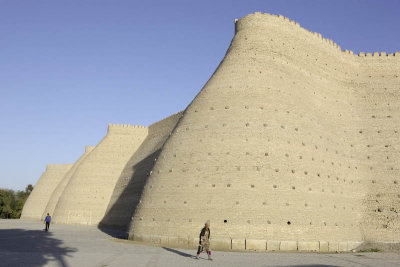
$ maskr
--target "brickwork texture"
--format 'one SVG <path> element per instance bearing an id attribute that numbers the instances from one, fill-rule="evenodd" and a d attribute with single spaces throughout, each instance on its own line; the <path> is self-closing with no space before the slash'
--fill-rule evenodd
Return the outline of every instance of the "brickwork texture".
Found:
<path id="1" fill-rule="evenodd" d="M 110 125 L 107 136 L 93 149 L 87 152 L 71 167 L 50 173 L 50 168 L 41 178 L 24 208 L 23 218 L 40 218 L 47 210 L 54 213 L 54 220 L 58 223 L 95 225 L 124 229 L 132 240 L 175 247 L 196 247 L 200 230 L 206 220 L 211 220 L 211 248 L 223 250 L 294 251 L 311 251 L 332 252 L 356 249 L 363 241 L 400 243 L 400 159 L 400 53 L 361 53 L 357 55 L 316 33 L 308 31 L 295 22 L 285 17 L 255 12 L 235 22 L 235 35 L 223 59 L 210 79 L 185 110 L 149 126 Z M 41 192 L 48 192 L 46 200 Z"/>

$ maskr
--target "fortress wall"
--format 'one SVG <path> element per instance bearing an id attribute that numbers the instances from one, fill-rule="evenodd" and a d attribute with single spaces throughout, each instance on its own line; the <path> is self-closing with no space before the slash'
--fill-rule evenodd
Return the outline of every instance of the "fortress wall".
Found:
<path id="1" fill-rule="evenodd" d="M 94 146 L 87 146 L 86 145 L 84 154 L 74 163 L 73 167 L 69 169 L 69 170 L 58 184 L 51 195 L 48 202 L 46 207 L 43 212 L 42 217 L 43 220 L 49 212 L 51 216 L 54 212 L 54 210 L 59 199 L 65 188 L 69 182 L 76 170 L 89 153 L 96 147 Z"/>
<path id="2" fill-rule="evenodd" d="M 130 239 L 172 243 L 182 245 L 197 237 L 201 227 L 207 219 L 211 220 L 214 238 L 226 240 L 252 239 L 290 241 L 328 241 L 332 243 L 359 241 L 366 239 L 361 224 L 364 219 L 365 196 L 370 192 L 370 183 L 365 180 L 368 170 L 361 160 L 366 152 L 360 149 L 362 142 L 359 133 L 363 117 L 360 112 L 360 83 L 364 74 L 363 62 L 349 51 L 342 51 L 338 45 L 304 29 L 284 18 L 263 14 L 251 14 L 236 22 L 236 33 L 225 57 L 211 78 L 189 106 L 165 145 L 147 181 L 131 226 Z"/>
<path id="3" fill-rule="evenodd" d="M 371 56 L 363 58 L 363 78 L 359 83 L 359 105 L 363 123 L 359 133 L 361 141 L 359 149 L 364 151 L 363 157 L 359 159 L 366 171 L 364 177 L 369 189 L 364 201 L 364 210 L 363 229 L 366 240 L 392 242 L 400 242 L 400 237 L 397 233 L 400 229 L 400 168 L 399 152 L 400 126 L 400 58 L 380 57 Z"/>
<path id="4" fill-rule="evenodd" d="M 57 223 L 94 225 L 98 224 L 104 215 L 112 193 L 116 183 L 126 163 L 132 154 L 136 151 L 148 134 L 148 128 L 143 126 L 117 125 L 108 125 L 108 133 L 104 138 L 93 150 L 77 168 L 71 178 L 64 190 L 58 202 L 54 211 L 53 221 Z"/>
<path id="5" fill-rule="evenodd" d="M 32 220 L 40 220 L 46 206 L 52 193 L 58 184 L 62 179 L 66 173 L 70 170 L 73 164 L 48 164 L 45 171 L 39 179 L 30 195 L 27 200 L 22 210 L 21 219 Z"/>
<path id="6" fill-rule="evenodd" d="M 144 184 L 148 177 L 153 166 L 156 161 L 158 156 L 165 141 L 175 126 L 177 122 L 182 115 L 182 111 L 149 126 L 149 130 L 148 135 L 141 145 L 131 157 L 125 166 L 117 182 L 105 215 L 101 222 L 101 226 L 110 226 L 125 229 L 129 228 L 134 211 L 139 201 Z"/>

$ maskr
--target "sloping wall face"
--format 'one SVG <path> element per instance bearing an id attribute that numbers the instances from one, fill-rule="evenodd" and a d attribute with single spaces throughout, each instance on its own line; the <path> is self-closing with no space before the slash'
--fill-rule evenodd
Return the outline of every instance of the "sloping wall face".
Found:
<path id="1" fill-rule="evenodd" d="M 234 240 L 250 239 L 297 241 L 323 241 L 336 242 L 365 240 L 366 236 L 361 223 L 365 218 L 367 195 L 371 193 L 371 182 L 374 172 L 370 173 L 366 142 L 385 142 L 380 136 L 378 141 L 363 136 L 360 132 L 366 126 L 370 132 L 374 128 L 366 118 L 365 109 L 376 109 L 366 94 L 372 84 L 365 80 L 375 68 L 362 58 L 354 55 L 349 51 L 342 52 L 339 46 L 315 33 L 311 33 L 287 18 L 255 13 L 247 16 L 236 23 L 236 33 L 224 58 L 211 78 L 185 111 L 170 137 L 166 142 L 148 179 L 134 216 L 130 234 L 131 239 L 159 242 L 174 240 L 179 244 L 189 243 L 198 236 L 200 229 L 206 220 L 210 218 L 214 238 Z M 392 75 L 398 70 L 399 58 L 397 54 L 384 59 L 382 65 L 382 72 L 394 67 L 388 89 L 394 96 L 400 79 Z M 400 135 L 387 125 L 392 131 L 388 148 L 375 147 L 376 157 L 385 149 L 392 154 L 400 149 L 395 141 Z M 381 193 L 387 189 L 388 171 L 378 171 L 382 182 Z M 383 91 L 384 78 L 371 77 L 380 87 L 375 90 Z M 379 104 L 383 115 L 388 108 L 382 98 Z M 393 170 L 390 186 L 398 186 L 392 182 L 399 175 Z M 399 115 L 399 106 L 393 102 L 391 107 Z M 376 169 L 383 158 L 375 158 L 375 164 Z M 387 118 L 380 118 L 382 124 L 392 121 Z M 392 200 L 398 204 L 398 198 L 387 197 Z M 384 163 L 395 167 L 395 158 L 390 164 Z M 381 222 L 374 218 L 374 226 Z"/>
<path id="2" fill-rule="evenodd" d="M 58 184 L 51 195 L 45 209 L 44 210 L 42 216 L 42 221 L 46 216 L 48 212 L 51 216 L 54 212 L 54 210 L 59 199 L 62 193 L 69 182 L 74 173 L 81 163 L 86 157 L 94 148 L 94 146 L 87 146 L 86 145 L 84 154 L 79 158 L 69 170 Z"/>
<path id="3" fill-rule="evenodd" d="M 180 117 L 182 116 L 182 112 L 180 112 L 151 125 L 149 129 L 148 135 L 142 144 L 132 156 L 124 168 L 120 176 L 116 185 L 105 215 L 101 223 L 102 226 L 110 226 L 120 228 L 126 230 L 129 226 L 135 209 L 139 201 L 145 181 L 146 181 L 155 163 L 165 141 L 172 131 Z"/>
<path id="4" fill-rule="evenodd" d="M 148 132 L 148 128 L 141 126 L 119 125 L 109 125 L 108 132 L 105 137 L 82 162 L 77 168 L 71 178 L 64 190 L 55 208 L 53 219 L 55 223 L 95 225 L 98 224 L 104 215 L 112 193 L 116 183 L 123 169 L 130 157 L 137 149 L 146 137 Z"/>
<path id="5" fill-rule="evenodd" d="M 362 151 L 359 161 L 365 170 L 364 180 L 368 187 L 368 193 L 364 200 L 364 207 L 363 230 L 366 240 L 376 240 L 390 242 L 400 242 L 400 236 L 400 188 L 400 161 L 399 157 L 400 145 L 400 52 L 395 58 L 368 54 L 364 57 L 360 57 L 359 61 L 362 68 L 362 75 L 358 80 L 357 88 L 359 99 L 359 112 L 362 122 L 358 131 L 359 141 L 356 145 L 356 149 Z"/>
<path id="6" fill-rule="evenodd" d="M 39 179 L 30 195 L 27 200 L 25 204 L 21 215 L 21 219 L 34 220 L 40 220 L 43 213 L 45 209 L 51 195 L 58 184 L 69 170 L 70 170 L 73 164 L 50 164 L 46 166 L 46 170 Z"/>

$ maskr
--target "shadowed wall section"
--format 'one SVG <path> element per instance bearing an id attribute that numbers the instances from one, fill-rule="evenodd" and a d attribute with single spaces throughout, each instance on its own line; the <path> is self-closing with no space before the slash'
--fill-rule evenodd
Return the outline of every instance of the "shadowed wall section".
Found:
<path id="1" fill-rule="evenodd" d="M 74 164 L 50 164 L 46 166 L 46 170 L 39 179 L 30 195 L 27 200 L 22 211 L 21 219 L 34 220 L 40 220 L 48 202 L 54 190 L 65 175 L 71 168 Z"/>
<path id="2" fill-rule="evenodd" d="M 142 144 L 129 160 L 121 174 L 116 185 L 105 215 L 101 222 L 101 226 L 114 227 L 126 230 L 129 226 L 135 209 L 139 201 L 145 181 L 146 181 L 155 163 L 163 145 L 175 126 L 177 122 L 182 115 L 182 111 L 149 126 L 149 130 L 148 135 Z"/>
<path id="3" fill-rule="evenodd" d="M 42 221 L 46 216 L 48 212 L 51 216 L 53 214 L 54 210 L 59 199 L 62 193 L 69 182 L 71 177 L 72 177 L 76 170 L 89 153 L 93 150 L 95 146 L 87 146 L 86 145 L 84 154 L 80 157 L 68 171 L 62 179 L 54 190 L 52 194 L 42 215 Z"/>
<path id="4" fill-rule="evenodd" d="M 82 162 L 77 168 L 71 178 L 68 184 L 65 188 L 55 208 L 53 219 L 55 223 L 97 225 L 103 217 L 116 183 L 124 167 L 131 156 L 138 148 L 146 137 L 148 132 L 148 128 L 143 126 L 115 125 L 108 125 L 108 133 L 104 138 Z"/>
<path id="5" fill-rule="evenodd" d="M 278 250 L 301 250 L 300 246 L 309 250 L 332 251 L 353 249 L 362 240 L 372 239 L 380 241 L 386 240 L 398 227 L 397 215 L 389 209 L 399 209 L 398 162 L 395 158 L 399 151 L 398 140 L 399 90 L 399 75 L 400 54 L 366 54 L 355 55 L 350 51 L 342 51 L 338 45 L 316 33 L 310 32 L 284 17 L 257 13 L 251 14 L 236 22 L 236 33 L 224 58 L 211 78 L 189 106 L 166 142 L 147 181 L 134 216 L 130 232 L 131 239 L 178 246 L 187 246 L 197 239 L 199 229 L 207 218 L 211 220 L 214 240 L 225 248 L 243 247 Z M 370 209 L 375 203 L 378 194 L 393 223 L 382 229 L 383 216 L 378 216 Z M 381 128 L 385 135 L 367 134 Z M 366 234 L 373 228 L 379 229 L 375 234 Z M 366 218 L 370 218 L 371 224 L 362 223 Z M 398 236 L 390 239 L 399 241 Z"/>

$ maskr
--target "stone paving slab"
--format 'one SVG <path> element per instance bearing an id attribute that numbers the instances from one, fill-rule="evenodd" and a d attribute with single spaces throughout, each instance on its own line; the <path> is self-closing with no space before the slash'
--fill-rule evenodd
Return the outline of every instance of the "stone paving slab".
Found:
<path id="1" fill-rule="evenodd" d="M 295 253 L 273 252 L 213 252 L 213 261 L 206 260 L 207 256 L 204 252 L 199 260 L 192 259 L 195 250 L 189 250 L 141 245 L 131 241 L 113 238 L 117 232 L 106 234 L 95 227 L 63 225 L 51 225 L 49 232 L 43 231 L 44 225 L 36 221 L 0 220 L 0 266 L 130 266 L 234 266 L 292 266 L 303 267 L 308 266 L 313 267 L 320 266 L 324 267 L 343 266 L 400 266 L 400 253 Z"/>

